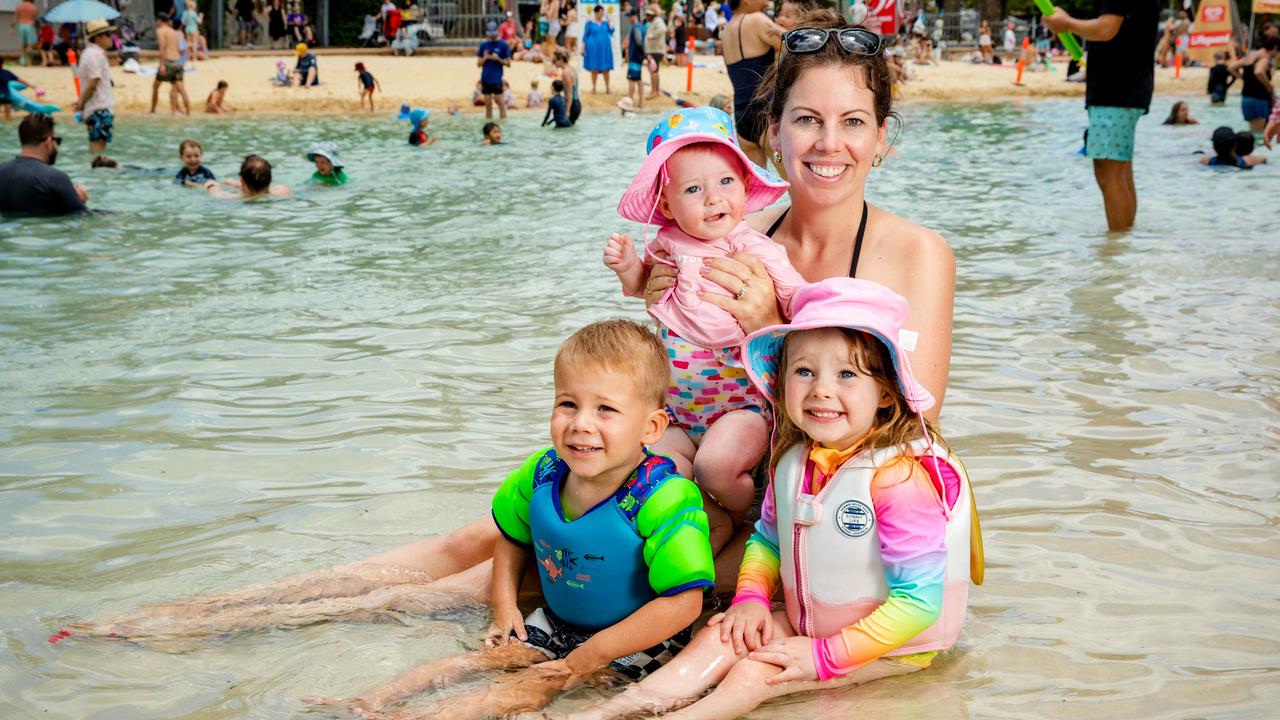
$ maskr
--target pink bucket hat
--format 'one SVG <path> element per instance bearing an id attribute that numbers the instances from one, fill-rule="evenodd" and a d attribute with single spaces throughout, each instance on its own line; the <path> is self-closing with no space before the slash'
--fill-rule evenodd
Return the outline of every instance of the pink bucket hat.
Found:
<path id="1" fill-rule="evenodd" d="M 713 142 L 727 146 L 737 154 L 746 170 L 746 212 L 753 212 L 769 206 L 787 191 L 789 184 L 774 173 L 753 163 L 743 152 L 738 145 L 732 121 L 722 110 L 708 106 L 676 109 L 664 116 L 650 133 L 646 142 L 647 156 L 641 168 L 622 196 L 618 206 L 618 213 L 625 218 L 643 224 L 664 224 L 672 222 L 656 213 L 659 193 L 665 181 L 665 163 L 676 150 L 694 143 Z"/>
<path id="2" fill-rule="evenodd" d="M 900 386 L 912 410 L 920 414 L 934 405 L 934 397 L 914 377 L 904 350 L 914 349 L 916 334 L 903 327 L 908 315 L 908 304 L 904 297 L 875 282 L 844 277 L 837 277 L 804 286 L 797 291 L 793 300 L 793 320 L 789 323 L 762 329 L 748 336 L 742 344 L 742 358 L 749 378 L 766 397 L 776 402 L 775 383 L 784 339 L 789 332 L 830 327 L 845 328 L 866 332 L 876 337 L 888 347 Z"/>

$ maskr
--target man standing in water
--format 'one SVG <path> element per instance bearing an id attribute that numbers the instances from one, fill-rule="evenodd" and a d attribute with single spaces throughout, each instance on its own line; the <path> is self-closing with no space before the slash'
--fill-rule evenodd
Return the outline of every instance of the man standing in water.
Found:
<path id="1" fill-rule="evenodd" d="M 1054 33 L 1071 32 L 1088 41 L 1088 69 L 1086 77 L 1086 103 L 1089 119 L 1086 155 L 1093 160 L 1095 177 L 1103 196 L 1108 225 L 1111 231 L 1123 231 L 1132 228 L 1136 216 L 1137 198 L 1132 169 L 1135 129 L 1139 118 L 1148 112 L 1154 88 L 1154 55 L 1157 42 L 1157 24 L 1162 3 L 1158 0 L 1101 0 L 1099 17 L 1086 20 L 1076 19 L 1060 8 L 1044 19 L 1045 26 Z"/>
<path id="2" fill-rule="evenodd" d="M 170 101 L 172 113 L 177 113 L 177 97 L 181 98 L 185 114 L 190 116 L 190 102 L 184 86 L 184 71 L 179 47 L 180 35 L 174 28 L 167 14 L 160 11 L 156 19 L 156 32 L 159 60 L 158 72 L 153 83 L 150 112 L 154 114 L 157 106 L 159 90 L 162 83 L 167 82 L 171 83 Z"/>
<path id="3" fill-rule="evenodd" d="M 114 90 L 105 49 L 112 44 L 112 35 L 117 28 L 104 20 L 92 20 L 85 24 L 86 46 L 78 64 L 77 72 L 83 91 L 73 107 L 81 116 L 88 133 L 90 153 L 95 156 L 104 154 L 113 137 L 114 115 Z"/>
<path id="4" fill-rule="evenodd" d="M 66 174 L 52 167 L 56 161 L 61 140 L 54 132 L 54 118 L 34 112 L 23 119 L 18 128 L 19 139 L 22 147 L 21 153 L 12 160 L 0 165 L 0 213 L 27 213 L 41 215 L 61 215 L 86 211 L 87 193 L 82 186 L 74 185 Z"/>

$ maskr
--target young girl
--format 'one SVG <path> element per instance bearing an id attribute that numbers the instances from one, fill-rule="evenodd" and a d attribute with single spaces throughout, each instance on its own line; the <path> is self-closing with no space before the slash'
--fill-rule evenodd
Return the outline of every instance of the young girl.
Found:
<path id="1" fill-rule="evenodd" d="M 374 90 L 381 91 L 380 82 L 368 71 L 362 62 L 357 62 L 354 67 L 358 75 L 358 86 L 360 94 L 360 106 L 362 110 L 367 96 L 370 112 L 374 112 Z"/>
<path id="2" fill-rule="evenodd" d="M 936 654 L 954 644 L 964 619 L 969 581 L 982 582 L 981 545 L 967 475 L 921 415 L 935 400 L 914 378 L 905 351 L 915 339 L 905 328 L 907 301 L 885 287 L 866 280 L 835 278 L 804 287 L 796 295 L 793 322 L 757 331 L 743 343 L 743 358 L 752 381 L 776 404 L 779 416 L 771 461 L 772 481 L 740 568 L 735 598 L 674 661 L 589 715 L 605 718 L 642 709 L 652 712 L 678 706 L 718 684 L 716 691 L 676 714 L 682 718 L 735 718 L 769 698 L 798 691 L 855 683 L 927 668 Z M 780 584 L 786 612 L 771 612 L 770 602 Z"/>
<path id="3" fill-rule="evenodd" d="M 199 59 L 198 51 L 200 32 L 199 27 L 203 20 L 203 15 L 197 11 L 197 5 L 196 0 L 186 0 L 185 9 L 181 15 L 181 21 L 183 25 L 185 37 L 193 60 Z"/>
<path id="4" fill-rule="evenodd" d="M 769 428 L 765 403 L 752 388 L 738 360 L 737 346 L 745 337 L 735 318 L 715 301 L 730 294 L 702 276 L 705 260 L 743 251 L 760 257 L 772 278 L 785 316 L 794 292 L 805 282 L 787 260 L 784 249 L 742 222 L 744 215 L 768 206 L 785 193 L 788 183 L 752 163 L 738 146 L 729 115 L 710 107 L 676 110 L 662 118 L 647 139 L 648 158 L 620 200 L 618 211 L 623 217 L 644 224 L 655 222 L 661 227 L 640 260 L 628 235 L 613 233 L 604 252 L 604 263 L 618 275 L 626 295 L 646 296 L 647 264 L 664 263 L 678 268 L 677 284 L 648 309 L 661 326 L 660 334 L 673 365 L 667 408 L 673 423 L 654 450 L 673 459 L 684 475 L 691 477 L 718 503 L 707 508 L 712 524 L 712 545 L 718 551 L 729 539 L 755 497 L 751 472 L 766 451 Z"/>

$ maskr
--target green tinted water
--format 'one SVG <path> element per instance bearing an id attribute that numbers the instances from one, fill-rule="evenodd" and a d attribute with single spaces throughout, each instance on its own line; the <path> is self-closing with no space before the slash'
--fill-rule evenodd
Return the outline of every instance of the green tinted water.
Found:
<path id="1" fill-rule="evenodd" d="M 587 321 L 612 316 L 644 317 L 598 261 L 606 233 L 624 226 L 612 209 L 638 163 L 649 121 L 596 117 L 571 131 L 540 131 L 530 116 L 506 123 L 507 147 L 482 148 L 476 119 L 439 119 L 440 145 L 410 150 L 404 123 L 331 119 L 122 121 L 112 153 L 126 163 L 177 168 L 177 142 L 191 135 L 204 141 L 207 166 L 230 176 L 245 152 L 264 153 L 296 198 L 243 204 L 174 188 L 167 178 L 89 172 L 79 131 L 69 128 L 61 162 L 110 215 L 52 220 L 0 220 L 0 624 L 0 705 L 6 718 L 275 718 L 299 712 L 302 695 L 353 692 L 429 658 L 475 646 L 487 620 L 471 612 L 395 625 L 340 624 L 238 637 L 177 655 L 100 642 L 50 646 L 44 638 L 68 619 L 198 592 L 221 590 L 361 557 L 480 517 L 505 470 L 546 438 L 551 356 L 560 339 Z M 1247 173 L 1203 171 L 1190 158 L 1219 121 L 1238 125 L 1238 109 L 1196 107 L 1200 128 L 1161 127 L 1155 113 L 1139 124 L 1139 231 L 1107 238 L 1088 162 L 1075 156 L 1085 115 L 1077 100 L 1020 104 L 905 107 L 901 154 L 872 176 L 869 199 L 947 236 L 958 258 L 955 355 L 943 426 L 974 475 L 988 548 L 987 585 L 975 589 L 960 646 L 924 674 L 765 706 L 754 717 L 1099 717 L 1265 717 L 1279 699 L 1276 527 L 1279 258 L 1275 244 L 1275 167 Z M 333 190 L 300 187 L 312 170 L 301 154 L 317 138 L 339 142 L 353 183 Z M 12 125 L 0 135 L 0 158 L 17 151 Z M 557 708 L 592 701 L 600 691 L 581 689 Z"/>

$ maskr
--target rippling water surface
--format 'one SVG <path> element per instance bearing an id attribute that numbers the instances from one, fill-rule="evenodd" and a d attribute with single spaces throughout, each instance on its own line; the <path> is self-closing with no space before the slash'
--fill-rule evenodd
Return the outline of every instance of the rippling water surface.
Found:
<path id="1" fill-rule="evenodd" d="M 301 156 L 311 139 L 338 140 L 353 183 L 338 189 L 302 189 L 294 199 L 241 205 L 174 188 L 166 178 L 88 172 L 80 131 L 68 128 L 63 163 L 110 215 L 56 220 L 0 220 L 0 707 L 5 718 L 276 718 L 298 713 L 302 695 L 352 693 L 420 661 L 475 646 L 487 620 L 473 611 L 391 625 L 334 624 L 230 638 L 173 655 L 112 643 L 47 644 L 44 638 L 67 619 L 251 583 L 350 560 L 479 518 L 503 473 L 546 437 L 552 353 L 562 337 L 594 318 L 643 315 L 598 260 L 607 233 L 622 226 L 612 209 L 638 162 L 649 121 L 589 117 L 574 131 L 541 131 L 524 116 L 506 123 L 507 147 L 480 148 L 478 120 L 443 119 L 440 145 L 418 152 L 404 146 L 405 125 L 384 121 L 274 119 L 122 123 L 113 153 L 123 161 L 176 168 L 178 140 L 199 136 L 212 169 L 230 176 L 245 152 L 263 153 L 296 188 L 311 171 Z M 1263 718 L 1280 703 L 1280 541 L 1277 536 L 1280 255 L 1275 228 L 1276 168 L 1220 173 L 1192 165 L 1214 124 L 1239 124 L 1237 108 L 1196 108 L 1200 128 L 1160 127 L 1167 100 L 1139 124 L 1139 230 L 1109 238 L 1088 162 L 1074 155 L 1085 117 L 1078 101 L 970 106 L 907 106 L 900 154 L 872 175 L 870 200 L 943 233 L 958 259 L 955 353 L 943 427 L 974 475 L 988 551 L 987 583 L 971 593 L 970 617 L 958 647 L 922 674 L 768 705 L 754 717 Z M 0 157 L 16 151 L 13 124 L 0 136 Z M 582 689 L 556 707 L 592 701 L 599 691 Z"/>

